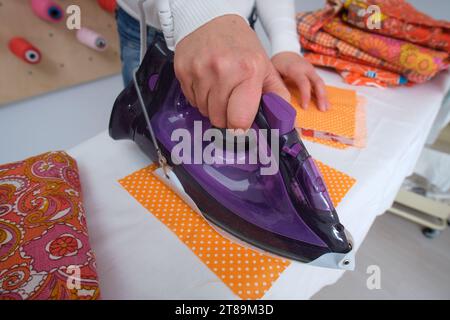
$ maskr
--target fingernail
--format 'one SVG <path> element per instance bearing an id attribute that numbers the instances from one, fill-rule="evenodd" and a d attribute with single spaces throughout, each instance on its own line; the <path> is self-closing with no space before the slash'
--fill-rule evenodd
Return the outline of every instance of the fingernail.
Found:
<path id="1" fill-rule="evenodd" d="M 235 136 L 239 136 L 244 135 L 248 132 L 249 129 L 243 130 L 245 129 L 227 129 L 227 131 L 231 134 Z"/>

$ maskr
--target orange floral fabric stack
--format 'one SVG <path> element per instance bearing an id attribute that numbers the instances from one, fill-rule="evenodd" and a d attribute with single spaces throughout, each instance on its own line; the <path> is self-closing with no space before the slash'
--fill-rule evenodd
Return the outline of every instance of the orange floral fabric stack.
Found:
<path id="1" fill-rule="evenodd" d="M 441 71 L 447 69 L 449 64 L 450 26 L 449 22 L 435 20 L 419 12 L 403 0 L 328 0 L 326 8 L 313 12 L 297 14 L 297 28 L 303 48 L 312 52 L 304 55 L 313 64 L 337 70 L 342 76 L 346 82 L 355 85 L 367 85 L 379 87 L 395 86 L 408 84 L 421 83 L 428 81 Z M 381 11 L 373 12 L 374 5 Z"/>
<path id="2" fill-rule="evenodd" d="M 423 46 L 450 53 L 450 22 L 441 20 L 436 20 L 415 9 L 412 5 L 405 1 L 391 0 L 366 0 L 364 1 L 346 1 L 344 4 L 346 11 L 344 11 L 342 17 L 344 21 L 359 28 L 368 30 L 367 20 L 370 19 L 370 13 L 367 9 L 374 4 L 380 8 L 380 28 L 369 29 L 376 33 L 403 40 Z M 366 9 L 362 15 L 361 8 Z"/>

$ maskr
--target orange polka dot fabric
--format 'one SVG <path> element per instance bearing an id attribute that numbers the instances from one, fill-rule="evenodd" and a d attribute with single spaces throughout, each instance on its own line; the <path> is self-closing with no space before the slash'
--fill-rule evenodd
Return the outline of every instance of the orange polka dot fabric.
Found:
<path id="1" fill-rule="evenodd" d="M 291 103 L 297 112 L 296 123 L 296 127 L 299 128 L 333 135 L 338 138 L 341 137 L 347 140 L 352 140 L 356 138 L 356 115 L 358 103 L 358 99 L 355 91 L 328 86 L 326 88 L 330 105 L 330 109 L 325 112 L 320 111 L 316 106 L 314 99 L 312 99 L 307 109 L 300 108 L 300 93 L 296 86 L 291 83 L 287 83 L 291 96 Z M 326 145 L 342 149 L 344 143 L 338 141 L 330 144 L 328 140 L 315 137 L 314 142 L 322 143 Z"/>
<path id="2" fill-rule="evenodd" d="M 317 166 L 322 175 L 329 194 L 334 206 L 337 207 L 338 205 L 355 183 L 357 180 L 349 176 L 344 173 L 333 168 L 317 160 L 314 160 Z"/>
<path id="3" fill-rule="evenodd" d="M 118 181 L 134 198 L 167 227 L 204 263 L 241 299 L 258 299 L 263 297 L 280 275 L 290 264 L 289 260 L 265 254 L 250 248 L 245 247 L 226 238 L 217 232 L 206 220 L 187 205 L 178 195 L 151 173 L 158 167 L 155 165 L 151 165 L 135 172 Z M 329 188 L 331 197 L 335 206 L 344 196 L 356 180 L 336 170 L 317 161 L 320 170 L 324 176 L 325 183 Z"/>

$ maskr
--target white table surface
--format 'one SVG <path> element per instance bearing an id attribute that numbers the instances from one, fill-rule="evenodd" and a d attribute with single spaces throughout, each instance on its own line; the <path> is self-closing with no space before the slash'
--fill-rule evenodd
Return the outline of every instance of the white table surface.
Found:
<path id="1" fill-rule="evenodd" d="M 131 141 L 113 141 L 105 132 L 69 150 L 69 154 L 76 158 L 80 169 L 91 244 L 96 253 L 98 270 L 103 298 L 158 298 L 192 299 L 197 298 L 236 299 L 232 291 L 191 252 L 175 235 L 144 208 L 121 187 L 117 180 L 149 164 L 148 160 Z M 444 95 L 450 86 L 450 76 L 445 72 L 429 83 L 412 88 L 380 89 L 344 85 L 336 74 L 326 71 L 320 71 L 327 84 L 356 90 L 367 99 L 367 120 L 368 136 L 367 147 L 361 150 L 353 148 L 340 150 L 309 142 L 305 143 L 312 156 L 355 178 L 357 182 L 337 208 L 341 221 L 352 234 L 356 250 L 363 240 L 375 218 L 389 208 L 404 178 L 411 173 L 435 117 L 439 110 Z M 344 273 L 339 270 L 331 270 L 292 263 L 282 274 L 264 298 L 282 299 L 298 299 L 309 298 L 324 286 L 334 282 Z"/>

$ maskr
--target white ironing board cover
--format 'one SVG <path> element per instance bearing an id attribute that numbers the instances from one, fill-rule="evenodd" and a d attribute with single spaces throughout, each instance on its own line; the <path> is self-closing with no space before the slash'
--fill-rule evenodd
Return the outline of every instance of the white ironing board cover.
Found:
<path id="1" fill-rule="evenodd" d="M 77 160 L 80 171 L 91 244 L 96 253 L 99 278 L 103 298 L 110 299 L 237 299 L 230 289 L 212 272 L 166 227 L 143 207 L 117 183 L 119 179 L 149 164 L 148 160 L 132 141 L 113 141 L 105 132 L 69 150 L 70 154 Z M 359 247 L 377 215 L 384 213 L 391 205 L 404 178 L 411 173 L 450 84 L 449 72 L 441 74 L 431 82 L 410 88 L 382 89 L 347 86 L 335 73 L 319 70 L 328 85 L 354 89 L 367 100 L 367 147 L 363 150 L 352 148 L 340 150 L 309 142 L 304 142 L 313 157 L 357 179 L 357 182 L 337 208 L 341 221 L 354 237 L 355 247 Z M 308 299 L 325 286 L 336 282 L 344 272 L 292 263 L 282 274 L 265 295 L 264 299 Z"/>

